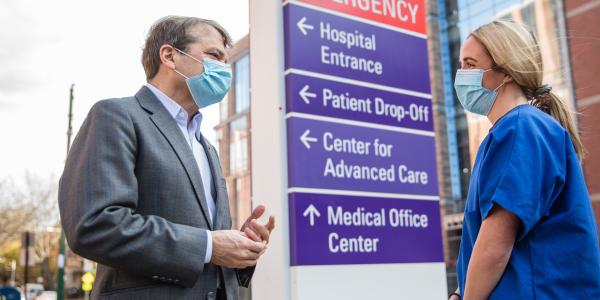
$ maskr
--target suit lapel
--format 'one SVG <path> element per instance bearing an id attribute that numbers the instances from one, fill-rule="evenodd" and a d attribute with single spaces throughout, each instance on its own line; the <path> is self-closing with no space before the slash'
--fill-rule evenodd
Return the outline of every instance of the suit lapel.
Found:
<path id="1" fill-rule="evenodd" d="M 223 228 L 228 222 L 228 218 L 230 218 L 229 211 L 229 205 L 228 200 L 222 191 L 226 191 L 226 188 L 222 187 L 222 183 L 221 181 L 222 175 L 220 167 L 220 163 L 215 149 L 205 140 L 204 136 L 201 135 L 200 141 L 207 155 L 211 171 L 212 177 L 213 186 L 216 195 L 215 200 L 216 209 L 215 216 L 215 229 L 231 229 L 229 228 Z"/>
<path id="2" fill-rule="evenodd" d="M 210 230 L 213 230 L 213 225 L 210 221 L 210 217 L 199 170 L 191 149 L 182 134 L 176 122 L 160 102 L 148 88 L 144 86 L 140 90 L 136 95 L 137 100 L 143 108 L 152 113 L 150 119 L 172 147 L 184 169 L 193 187 L 197 199 Z"/>

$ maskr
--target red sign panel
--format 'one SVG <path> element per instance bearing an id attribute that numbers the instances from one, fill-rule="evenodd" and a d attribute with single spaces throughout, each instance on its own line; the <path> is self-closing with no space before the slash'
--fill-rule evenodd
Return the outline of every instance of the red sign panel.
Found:
<path id="1" fill-rule="evenodd" d="M 298 2 L 302 2 L 354 16 L 399 28 L 423 34 L 427 33 L 426 29 L 425 14 L 425 5 L 424 0 L 298 0 Z"/>

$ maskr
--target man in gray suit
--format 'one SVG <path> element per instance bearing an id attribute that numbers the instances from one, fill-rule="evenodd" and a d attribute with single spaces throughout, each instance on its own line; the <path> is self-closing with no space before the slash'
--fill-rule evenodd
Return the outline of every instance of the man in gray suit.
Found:
<path id="1" fill-rule="evenodd" d="M 92 299 L 238 299 L 238 286 L 248 286 L 258 259 L 265 252 L 274 223 L 272 215 L 265 225 L 256 221 L 265 211 L 264 206 L 257 207 L 241 230 L 232 230 L 228 196 L 217 153 L 200 132 L 201 115 L 199 109 L 218 102 L 226 95 L 231 82 L 231 70 L 227 63 L 226 48 L 231 45 L 231 39 L 225 30 L 214 21 L 192 18 L 170 16 L 157 21 L 150 29 L 142 56 L 142 61 L 148 82 L 133 97 L 103 100 L 93 106 L 73 143 L 59 186 L 59 202 L 62 224 L 70 247 L 77 254 L 98 262 L 97 275 L 92 294 Z"/>

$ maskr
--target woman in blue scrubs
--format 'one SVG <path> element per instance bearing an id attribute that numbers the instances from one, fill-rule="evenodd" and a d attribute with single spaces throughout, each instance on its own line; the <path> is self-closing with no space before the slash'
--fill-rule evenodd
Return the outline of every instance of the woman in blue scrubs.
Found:
<path id="1" fill-rule="evenodd" d="M 600 254 L 597 227 L 581 167 L 583 155 L 582 145 L 570 113 L 565 105 L 542 80 L 543 69 L 540 49 L 534 34 L 522 24 L 509 21 L 495 21 L 474 30 L 464 43 L 460 56 L 461 69 L 456 72 L 455 85 L 458 98 L 467 111 L 487 116 L 493 126 L 479 147 L 472 173 L 465 211 L 458 263 L 459 287 L 450 299 L 537 299 L 600 299 Z"/>

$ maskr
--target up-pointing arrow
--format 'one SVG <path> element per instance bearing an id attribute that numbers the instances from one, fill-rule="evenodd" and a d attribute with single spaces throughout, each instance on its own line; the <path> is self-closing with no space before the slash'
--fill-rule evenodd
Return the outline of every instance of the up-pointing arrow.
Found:
<path id="1" fill-rule="evenodd" d="M 309 216 L 310 220 L 310 225 L 313 226 L 314 226 L 314 220 L 315 216 L 318 217 L 320 217 L 320 213 L 319 212 L 313 204 L 310 204 L 304 212 L 303 215 L 305 217 Z"/>
<path id="2" fill-rule="evenodd" d="M 305 24 L 305 23 L 307 19 L 306 17 L 303 17 L 297 24 L 298 27 L 303 34 L 306 35 L 308 34 L 307 29 L 312 30 L 315 28 L 313 26 L 309 24 Z"/>
<path id="3" fill-rule="evenodd" d="M 301 135 L 300 139 L 307 149 L 310 149 L 311 147 L 310 143 L 308 142 L 316 142 L 319 140 L 316 138 L 307 136 L 310 134 L 310 130 L 308 129 Z"/>
<path id="4" fill-rule="evenodd" d="M 299 94 L 300 96 L 306 104 L 310 104 L 310 102 L 309 98 L 314 98 L 318 96 L 314 93 L 312 93 L 308 92 L 309 87 L 310 89 L 309 85 L 305 85 L 300 91 Z"/>

